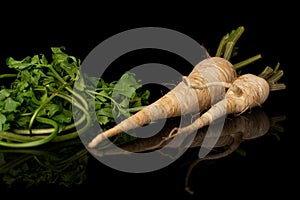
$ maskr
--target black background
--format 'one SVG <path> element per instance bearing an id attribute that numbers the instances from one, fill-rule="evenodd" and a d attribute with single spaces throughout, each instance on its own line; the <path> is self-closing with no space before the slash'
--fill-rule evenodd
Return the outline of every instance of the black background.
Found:
<path id="1" fill-rule="evenodd" d="M 194 175 L 193 182 L 196 191 L 196 195 L 190 195 L 184 191 L 184 179 L 188 165 L 194 157 L 187 155 L 170 166 L 161 170 L 144 174 L 131 174 L 116 171 L 105 166 L 92 158 L 89 162 L 87 170 L 87 180 L 82 185 L 69 189 L 51 185 L 45 185 L 35 188 L 23 189 L 13 189 L 7 193 L 18 195 L 18 191 L 33 196 L 38 192 L 55 196 L 61 193 L 73 196 L 81 194 L 86 197 L 109 198 L 129 198 L 134 199 L 166 197 L 180 199 L 198 199 L 205 197 L 231 198 L 258 197 L 262 195 L 269 197 L 283 195 L 287 198 L 291 197 L 295 190 L 298 180 L 298 172 L 296 166 L 298 160 L 297 129 L 293 129 L 297 116 L 291 114 L 297 110 L 297 98 L 291 96 L 299 91 L 296 82 L 296 70 L 299 66 L 298 57 L 299 42 L 297 31 L 298 24 L 296 6 L 291 4 L 271 4 L 264 6 L 254 2 L 243 3 L 234 7 L 234 3 L 220 3 L 177 4 L 173 3 L 166 6 L 149 2 L 140 2 L 131 6 L 118 4 L 112 5 L 94 4 L 62 5 L 57 2 L 37 4 L 33 7 L 21 4 L 1 6 L 2 12 L 0 22 L 0 56 L 1 74 L 5 63 L 5 59 L 9 56 L 21 59 L 26 56 L 49 52 L 52 46 L 65 46 L 69 53 L 83 60 L 91 50 L 104 40 L 113 35 L 132 28 L 152 26 L 170 28 L 186 34 L 207 48 L 209 52 L 214 53 L 221 38 L 224 34 L 242 25 L 246 28 L 238 44 L 241 58 L 261 53 L 263 57 L 261 64 L 273 67 L 279 62 L 285 74 L 282 80 L 288 85 L 286 90 L 273 93 L 264 106 L 269 115 L 283 114 L 288 117 L 284 123 L 285 132 L 280 134 L 280 142 L 270 135 L 243 144 L 243 148 L 247 151 L 247 157 L 242 157 L 236 154 L 198 167 Z M 152 61 L 160 62 L 176 67 L 187 63 L 175 57 L 153 53 L 151 58 L 148 53 L 144 57 L 132 55 L 123 61 L 127 64 L 135 65 Z M 111 70 L 111 76 L 118 72 Z M 185 66 L 187 72 L 191 66 Z M 2 195 L 6 189 L 0 189 Z"/>

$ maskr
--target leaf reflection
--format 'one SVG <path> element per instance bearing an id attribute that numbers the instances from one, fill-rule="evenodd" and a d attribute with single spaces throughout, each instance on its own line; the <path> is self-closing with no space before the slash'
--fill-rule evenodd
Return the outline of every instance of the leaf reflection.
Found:
<path id="1" fill-rule="evenodd" d="M 53 184 L 62 185 L 68 187 L 72 187 L 73 185 L 80 184 L 85 180 L 85 169 L 87 164 L 88 158 L 87 150 L 83 146 L 79 139 L 77 139 L 51 145 L 46 145 L 42 148 L 22 149 L 16 149 L 8 148 L 10 149 L 0 148 L 0 176 L 2 173 L 2 179 L 9 189 L 15 186 L 23 186 L 27 188 L 41 184 Z"/>

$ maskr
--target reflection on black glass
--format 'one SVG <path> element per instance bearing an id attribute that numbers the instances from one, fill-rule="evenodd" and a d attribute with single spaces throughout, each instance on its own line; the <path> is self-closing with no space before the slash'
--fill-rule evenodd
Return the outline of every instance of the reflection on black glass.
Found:
<path id="1" fill-rule="evenodd" d="M 68 141 L 51 145 L 46 145 L 42 147 L 29 149 L 24 149 L 0 148 L 0 177 L 3 183 L 12 188 L 17 185 L 28 187 L 41 184 L 55 184 L 70 187 L 80 184 L 86 180 L 86 168 L 89 157 L 89 151 L 83 146 L 81 140 L 77 140 Z M 285 121 L 285 116 L 269 117 L 261 108 L 257 107 L 246 113 L 236 116 L 228 116 L 225 121 L 222 132 L 213 148 L 208 155 L 203 158 L 196 159 L 190 166 L 187 172 L 186 179 L 186 190 L 192 192 L 189 186 L 189 178 L 194 167 L 203 160 L 212 160 L 224 157 L 236 151 L 242 142 L 261 137 L 269 133 L 275 133 L 283 131 L 279 122 Z M 119 145 L 120 148 L 112 148 L 106 147 L 102 149 L 94 149 L 93 154 L 97 156 L 114 156 L 128 153 L 129 157 L 131 152 L 138 153 L 156 151 L 168 144 L 169 140 L 163 140 L 174 126 L 178 125 L 177 119 L 170 119 L 163 129 L 157 134 L 148 138 L 138 138 L 132 141 Z M 203 141 L 206 136 L 207 130 L 207 126 L 198 131 L 191 144 L 187 145 L 184 140 L 170 146 L 172 152 L 180 151 L 180 148 L 198 149 L 201 148 L 211 148 L 203 145 Z"/>
<path id="2" fill-rule="evenodd" d="M 238 145 L 240 143 L 245 140 L 248 140 L 260 137 L 268 133 L 271 129 L 275 129 L 281 132 L 280 127 L 277 122 L 285 120 L 285 116 L 270 117 L 264 112 L 262 108 L 258 107 L 253 109 L 249 112 L 236 116 L 228 116 L 225 121 L 221 134 L 215 134 L 218 138 L 214 148 L 217 148 L 227 146 L 230 144 L 233 145 L 229 148 L 233 151 Z M 90 151 L 96 156 L 105 156 L 125 154 L 135 153 L 139 153 L 157 150 L 163 147 L 171 141 L 165 140 L 173 127 L 178 126 L 178 122 L 175 118 L 174 121 L 175 122 L 169 121 L 163 129 L 157 134 L 151 137 L 145 138 L 138 138 L 130 142 L 117 146 L 121 148 L 116 148 L 112 147 L 102 148 L 95 150 Z M 170 147 L 178 150 L 182 148 L 209 148 L 202 144 L 205 137 L 215 137 L 213 136 L 207 136 L 208 127 L 203 127 L 205 128 L 199 129 L 191 144 L 186 144 L 184 140 L 178 140 L 178 143 L 172 144 Z M 189 141 L 189 139 L 184 136 L 185 139 Z"/>
<path id="3" fill-rule="evenodd" d="M 208 127 L 206 127 L 199 129 L 191 144 L 187 146 L 184 140 L 179 140 L 180 142 L 170 147 L 174 151 L 180 151 L 180 149 L 185 148 L 193 149 L 208 148 L 209 152 L 206 156 L 201 158 L 199 157 L 191 164 L 187 172 L 185 183 L 186 192 L 193 193 L 189 186 L 189 181 L 193 168 L 202 161 L 207 160 L 213 160 L 225 157 L 239 150 L 239 147 L 242 142 L 259 138 L 268 134 L 272 134 L 279 138 L 277 133 L 284 132 L 283 127 L 280 123 L 285 120 L 285 115 L 282 115 L 270 117 L 266 114 L 262 108 L 258 107 L 248 112 L 235 116 L 233 115 L 226 118 L 221 134 L 217 134 L 218 139 L 213 148 L 205 146 L 203 143 L 205 137 L 215 137 L 213 136 L 207 136 Z M 96 156 L 109 156 L 126 155 L 130 156 L 132 152 L 137 153 L 142 153 L 154 151 L 158 151 L 171 141 L 165 140 L 175 124 L 178 125 L 178 121 L 173 122 L 167 123 L 163 130 L 159 133 L 149 138 L 139 138 L 135 140 L 119 146 L 121 148 L 113 148 L 95 149 L 91 152 Z M 163 155 L 167 157 L 171 155 Z"/>
<path id="4" fill-rule="evenodd" d="M 203 158 L 197 158 L 190 166 L 187 173 L 185 183 L 185 188 L 188 193 L 193 193 L 189 185 L 189 179 L 191 175 L 193 169 L 196 165 L 202 161 L 207 160 L 213 160 L 217 159 L 222 158 L 229 155 L 234 152 L 238 151 L 241 143 L 245 141 L 255 139 L 263 136 L 268 134 L 272 134 L 278 137 L 277 133 L 284 131 L 280 123 L 284 121 L 286 117 L 282 115 L 270 117 L 263 111 L 263 109 L 258 107 L 258 108 L 253 109 L 249 112 L 239 116 L 232 118 L 228 118 L 225 123 L 222 134 L 215 146 L 213 150 L 208 155 Z M 192 147 L 201 146 L 203 139 L 203 133 L 197 135 Z"/>
<path id="5" fill-rule="evenodd" d="M 85 179 L 85 169 L 87 164 L 88 158 L 87 150 L 83 146 L 80 140 L 72 140 L 49 146 L 41 147 L 33 149 L 24 149 L 0 148 L 0 174 L 3 182 L 8 188 L 21 187 L 28 188 L 32 186 L 36 186 L 42 184 L 55 184 L 67 187 L 71 187 L 74 185 L 81 184 Z"/>

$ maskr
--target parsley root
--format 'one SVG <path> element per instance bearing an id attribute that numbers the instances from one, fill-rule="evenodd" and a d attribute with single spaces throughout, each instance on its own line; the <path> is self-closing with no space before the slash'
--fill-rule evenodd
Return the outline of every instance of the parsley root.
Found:
<path id="1" fill-rule="evenodd" d="M 236 78 L 237 74 L 232 64 L 226 59 L 219 57 L 210 57 L 197 64 L 190 74 L 186 77 L 174 88 L 161 98 L 130 117 L 126 119 L 112 128 L 104 132 L 97 135 L 88 145 L 90 148 L 94 147 L 103 140 L 118 134 L 150 123 L 151 122 L 159 119 L 173 117 L 206 109 L 210 105 L 215 103 L 223 98 L 222 92 L 223 88 L 219 87 L 207 87 L 201 90 L 197 89 L 192 89 L 189 85 L 204 85 L 215 82 L 230 83 Z"/>
<path id="2" fill-rule="evenodd" d="M 229 60 L 232 54 L 234 45 L 244 30 L 244 27 L 240 26 L 230 34 L 226 34 L 221 41 L 217 51 L 216 56 L 206 58 L 197 64 L 188 76 L 183 76 L 183 80 L 174 88 L 165 95 L 156 101 L 118 124 L 110 129 L 98 134 L 88 145 L 88 147 L 93 148 L 102 141 L 116 135 L 148 124 L 156 120 L 178 116 L 202 111 L 224 98 L 225 93 L 224 88 L 219 86 L 227 85 L 233 82 L 237 77 L 236 69 L 248 64 L 260 58 L 260 55 L 255 56 L 237 64 L 233 65 Z M 207 86 L 200 90 L 192 87 L 195 86 Z"/>
<path id="3" fill-rule="evenodd" d="M 217 119 L 223 116 L 228 114 L 232 114 L 241 113 L 252 107 L 259 106 L 265 102 L 268 97 L 270 92 L 270 88 L 269 84 L 266 79 L 252 74 L 245 74 L 238 77 L 232 84 L 228 89 L 225 95 L 224 99 L 215 104 L 207 111 L 199 118 L 191 124 L 185 127 L 181 128 L 175 128 L 170 132 L 170 137 L 173 137 L 178 134 L 186 133 L 190 133 L 210 124 Z"/>

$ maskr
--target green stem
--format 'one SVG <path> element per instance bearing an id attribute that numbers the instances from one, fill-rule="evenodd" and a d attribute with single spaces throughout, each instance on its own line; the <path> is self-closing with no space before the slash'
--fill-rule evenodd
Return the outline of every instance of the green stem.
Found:
<path id="1" fill-rule="evenodd" d="M 10 141 L 19 142 L 29 142 L 38 140 L 42 138 L 41 136 L 33 136 L 29 137 L 24 135 L 20 135 L 13 132 L 5 131 L 0 131 L 0 137 L 1 139 L 5 139 Z M 1 147 L 1 143 L 0 145 Z"/>
<path id="2" fill-rule="evenodd" d="M 235 45 L 237 41 L 240 37 L 244 31 L 244 27 L 243 26 L 239 26 L 241 27 L 238 27 L 235 31 L 231 33 L 229 37 L 228 42 L 226 42 L 226 46 L 225 48 L 224 55 L 223 57 L 228 60 L 229 60 L 232 54 L 233 48 Z"/>
<path id="3" fill-rule="evenodd" d="M 86 109 L 88 110 L 88 105 L 85 99 L 80 95 L 73 90 L 68 86 L 64 87 L 72 94 L 81 101 L 85 108 Z M 58 79 L 63 85 L 68 85 L 68 84 L 57 72 L 52 66 L 48 66 L 52 73 L 53 73 L 54 77 Z"/>
<path id="4" fill-rule="evenodd" d="M 31 136 L 32 134 L 32 129 L 31 129 L 33 125 L 33 123 L 38 114 L 43 107 L 48 103 L 56 96 L 57 96 L 58 92 L 58 91 L 62 90 L 65 86 L 66 85 L 61 85 L 57 90 L 57 91 L 51 94 L 51 96 L 41 103 L 39 107 L 35 110 L 30 120 L 29 125 L 29 129 L 28 127 L 30 134 Z"/>
<path id="5" fill-rule="evenodd" d="M 261 54 L 258 54 L 258 55 L 251 57 L 245 60 L 238 63 L 234 64 L 234 68 L 237 69 L 238 69 L 244 66 L 254 62 L 261 58 L 262 58 Z"/>
<path id="6" fill-rule="evenodd" d="M 275 84 L 269 83 L 270 87 L 270 91 L 273 91 L 282 90 L 286 89 L 286 85 L 283 83 L 277 83 Z"/>
<path id="7" fill-rule="evenodd" d="M 279 69 L 280 63 L 278 62 L 274 69 L 274 73 L 277 73 L 278 69 Z"/>
<path id="8" fill-rule="evenodd" d="M 53 132 L 54 129 L 52 128 L 44 128 L 42 129 L 31 129 L 31 133 L 32 135 L 49 134 L 49 133 Z M 12 129 L 13 132 L 19 134 L 30 134 L 30 131 L 27 129 Z M 67 131 L 72 129 L 75 128 L 76 124 L 74 123 L 67 125 L 63 130 L 63 131 Z M 81 124 L 84 120 L 85 122 L 85 115 L 83 115 L 77 122 L 77 124 Z"/>
<path id="9" fill-rule="evenodd" d="M 2 74 L 1 76 L 0 74 L 0 79 L 3 78 L 13 78 L 17 77 L 17 74 Z"/>
<path id="10" fill-rule="evenodd" d="M 220 43 L 216 52 L 216 55 L 214 56 L 221 57 L 223 55 L 225 46 L 229 37 L 229 36 L 228 32 L 226 35 L 224 35 L 220 42 Z"/>
<path id="11" fill-rule="evenodd" d="M 88 104 L 84 98 L 79 94 L 77 93 L 69 87 L 66 87 L 67 90 L 73 95 L 80 100 L 86 110 L 90 109 L 89 108 Z"/>
<path id="12" fill-rule="evenodd" d="M 274 71 L 271 67 L 267 66 L 259 75 L 258 73 L 258 76 L 266 79 L 269 77 L 270 77 L 270 76 Z"/>
<path id="13" fill-rule="evenodd" d="M 72 98 L 63 94 L 58 94 L 59 97 L 64 98 L 64 99 L 73 103 L 73 105 L 80 109 L 84 114 L 86 120 L 86 124 L 80 129 L 74 132 L 63 135 L 57 135 L 53 140 L 53 142 L 59 142 L 69 140 L 78 137 L 78 135 L 79 135 L 88 129 L 92 123 L 92 120 L 88 111 L 89 110 L 87 110 L 77 102 L 76 101 L 72 101 Z"/>
<path id="14" fill-rule="evenodd" d="M 81 110 L 84 114 L 78 121 L 73 124 L 72 123 L 72 127 L 76 127 L 74 126 L 79 125 L 85 120 L 86 120 L 86 124 L 80 129 L 76 131 L 63 135 L 58 135 L 56 134 L 54 138 L 53 137 L 51 141 L 56 142 L 60 142 L 68 140 L 70 140 L 77 137 L 86 130 L 88 129 L 92 122 L 91 118 L 87 110 L 76 101 L 72 101 L 71 97 L 64 94 L 57 93 L 56 96 L 57 96 L 66 100 L 72 103 Z M 46 139 L 44 138 L 49 138 L 49 136 L 33 136 L 29 137 L 27 136 L 14 133 L 5 131 L 0 131 L 0 137 L 9 140 L 19 142 L 21 142 L 25 144 L 31 145 L 33 144 L 29 144 L 33 142 L 43 141 Z M 43 132 L 52 130 L 52 133 L 57 131 L 55 125 L 54 128 L 44 129 L 31 130 L 36 132 L 34 133 L 45 133 Z M 30 130 L 18 130 L 22 133 L 26 133 L 28 134 Z M 0 147 L 1 145 L 5 146 L 8 146 L 8 144 L 2 141 L 0 141 Z M 17 145 L 13 143 L 12 143 L 8 143 L 10 144 Z M 38 119 L 39 117 L 35 118 Z M 32 146 L 27 146 L 30 147 Z"/>
<path id="15" fill-rule="evenodd" d="M 48 66 L 47 66 L 53 74 L 53 75 L 57 80 L 58 78 L 58 81 L 62 83 L 64 85 L 68 83 L 57 73 L 57 71 L 50 65 Z"/>
<path id="16" fill-rule="evenodd" d="M 274 69 L 274 72 L 270 78 L 268 78 L 268 81 L 274 83 L 275 83 L 282 77 L 284 73 L 283 70 L 277 70 L 277 71 L 276 73 Z"/>
<path id="17" fill-rule="evenodd" d="M 19 148 L 32 147 L 41 145 L 46 143 L 52 140 L 57 135 L 59 128 L 58 124 L 54 121 L 50 119 L 39 117 L 36 118 L 39 122 L 44 123 L 53 126 L 54 130 L 50 135 L 41 139 L 33 141 L 22 143 L 7 142 L 3 141 L 0 140 L 0 146 L 10 147 L 15 148 Z"/>
<path id="18" fill-rule="evenodd" d="M 283 76 L 284 73 L 283 70 L 279 70 L 279 62 L 275 67 L 274 71 L 271 67 L 267 66 L 258 76 L 262 77 L 262 78 L 266 79 L 269 84 L 270 88 L 270 91 L 273 91 L 286 89 L 286 85 L 283 83 L 278 83 L 279 79 Z"/>
<path id="19" fill-rule="evenodd" d="M 96 95 L 104 97 L 110 100 L 112 101 L 110 102 L 114 102 L 113 103 L 119 110 L 123 110 L 122 109 L 116 101 L 111 97 L 107 95 L 93 91 L 88 91 L 88 92 L 93 94 Z"/>
<path id="20" fill-rule="evenodd" d="M 37 134 L 48 134 L 52 132 L 53 130 L 53 128 L 46 128 L 42 129 L 25 129 L 27 130 L 13 129 L 14 134 L 15 133 L 22 134 L 32 134 L 30 135 Z M 55 95 L 64 99 L 70 102 L 71 103 L 73 103 L 72 98 L 70 96 L 59 94 L 61 93 L 55 93 Z M 66 126 L 65 126 L 63 130 L 61 131 L 66 131 L 75 128 L 76 124 L 74 123 L 71 124 Z M 77 122 L 77 125 L 82 123 L 85 119 L 86 118 L 84 114 Z M 34 114 L 36 115 L 39 112 L 40 108 L 39 106 L 38 110 L 36 110 Z M 43 107 L 44 104 L 40 106 Z M 50 99 L 49 97 L 50 101 L 52 98 Z M 46 104 L 48 102 L 47 100 Z M 33 119 L 32 117 L 31 119 Z"/>

